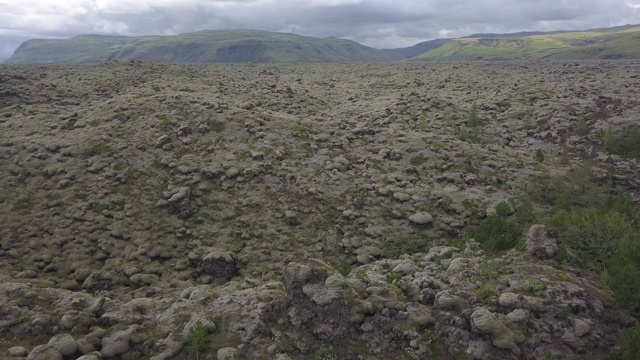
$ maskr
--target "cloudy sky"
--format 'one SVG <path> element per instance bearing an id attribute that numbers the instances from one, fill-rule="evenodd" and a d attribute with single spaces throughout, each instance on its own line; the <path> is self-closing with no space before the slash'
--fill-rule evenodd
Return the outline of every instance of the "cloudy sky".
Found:
<path id="1" fill-rule="evenodd" d="M 134 35 L 171 34 L 208 29 L 254 29 L 293 33 L 321 37 L 333 36 L 354 40 L 369 46 L 380 48 L 406 47 L 426 40 L 443 37 L 459 37 L 481 32 L 508 32 L 538 30 L 572 30 L 640 23 L 640 0 L 0 0 L 0 59 L 8 57 L 23 41 L 33 38 L 57 38 L 89 33 Z"/>

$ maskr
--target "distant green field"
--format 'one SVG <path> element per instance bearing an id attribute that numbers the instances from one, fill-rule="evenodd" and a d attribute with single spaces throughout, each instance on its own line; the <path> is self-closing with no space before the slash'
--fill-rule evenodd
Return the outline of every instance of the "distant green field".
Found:
<path id="1" fill-rule="evenodd" d="M 578 32 L 572 32 L 511 38 L 468 38 L 452 40 L 439 48 L 420 55 L 413 59 L 417 60 L 435 60 L 439 61 L 452 60 L 470 61 L 475 60 L 540 60 L 545 59 L 564 60 L 613 59 L 640 58 L 640 26 L 607 29 Z"/>

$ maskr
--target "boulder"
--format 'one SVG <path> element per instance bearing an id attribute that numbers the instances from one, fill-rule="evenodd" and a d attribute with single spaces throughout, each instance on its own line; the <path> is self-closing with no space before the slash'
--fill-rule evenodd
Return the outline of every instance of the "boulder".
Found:
<path id="1" fill-rule="evenodd" d="M 123 331 L 117 331 L 109 336 L 103 338 L 101 342 L 102 344 L 102 348 L 100 352 L 103 357 L 114 357 L 126 353 L 129 349 L 129 345 L 131 337 L 131 333 L 128 331 L 121 330 Z"/>
<path id="2" fill-rule="evenodd" d="M 112 275 L 108 272 L 103 270 L 99 270 L 92 273 L 87 277 L 83 283 L 83 288 L 88 291 L 93 291 L 91 292 L 102 290 L 106 290 L 110 289 L 111 285 Z"/>
<path id="3" fill-rule="evenodd" d="M 215 280 L 227 281 L 236 276 L 238 272 L 237 265 L 237 260 L 236 255 L 230 252 L 213 251 L 197 260 L 196 269 L 201 274 L 210 276 Z"/>
<path id="4" fill-rule="evenodd" d="M 62 354 L 56 349 L 48 345 L 39 345 L 32 350 L 27 357 L 27 360 L 62 360 L 63 358 Z"/>
<path id="5" fill-rule="evenodd" d="M 409 221 L 414 224 L 419 225 L 427 225 L 433 223 L 433 219 L 432 215 L 426 212 L 419 212 L 414 214 L 409 217 Z"/>
<path id="6" fill-rule="evenodd" d="M 504 323 L 494 313 L 483 307 L 475 309 L 471 316 L 471 321 L 473 329 L 477 332 L 491 335 L 493 345 L 498 348 L 510 350 L 518 356 L 521 352 L 516 343 L 516 339 L 521 341 L 525 339 L 516 338 L 516 334 L 508 329 Z"/>
<path id="7" fill-rule="evenodd" d="M 8 349 L 8 352 L 11 357 L 25 357 L 28 353 L 28 352 L 25 347 L 19 346 L 15 346 Z"/>
<path id="8" fill-rule="evenodd" d="M 49 346 L 57 350 L 64 356 L 72 355 L 76 352 L 77 348 L 77 344 L 75 339 L 71 335 L 67 334 L 58 334 L 51 338 L 48 343 Z"/>
<path id="9" fill-rule="evenodd" d="M 217 355 L 216 356 L 217 360 L 234 360 L 238 359 L 238 349 L 230 347 L 225 347 L 227 348 L 222 348 L 217 351 Z"/>
<path id="10" fill-rule="evenodd" d="M 553 233 L 547 230 L 544 225 L 533 225 L 528 231 L 525 237 L 527 252 L 529 255 L 537 257 L 541 259 L 548 259 L 553 257 L 557 253 L 558 247 L 557 240 L 553 237 Z"/>

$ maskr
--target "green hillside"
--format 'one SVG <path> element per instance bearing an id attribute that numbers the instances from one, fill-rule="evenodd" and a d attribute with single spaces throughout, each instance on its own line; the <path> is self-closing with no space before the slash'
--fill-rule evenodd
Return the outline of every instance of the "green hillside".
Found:
<path id="1" fill-rule="evenodd" d="M 625 26 L 622 27 L 575 32 L 569 32 L 510 38 L 466 38 L 449 41 L 438 48 L 413 58 L 415 60 L 460 61 L 483 60 L 539 60 L 543 59 L 564 60 L 617 59 L 640 58 L 640 26 Z"/>
<path id="2" fill-rule="evenodd" d="M 248 30 L 210 30 L 171 36 L 124 37 L 118 36 L 83 35 L 68 39 L 43 40 L 37 39 L 24 42 L 5 63 L 14 64 L 42 63 L 77 64 L 93 64 L 109 59 L 150 61 L 164 63 L 244 63 L 248 62 L 267 63 L 304 63 L 337 62 L 391 61 L 403 59 L 401 55 L 368 47 L 352 41 L 334 38 L 321 39 L 290 34 Z"/>

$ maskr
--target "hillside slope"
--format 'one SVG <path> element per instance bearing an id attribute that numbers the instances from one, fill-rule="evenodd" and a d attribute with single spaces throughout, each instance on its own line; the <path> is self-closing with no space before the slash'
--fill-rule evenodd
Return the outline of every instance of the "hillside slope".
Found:
<path id="1" fill-rule="evenodd" d="M 622 27 L 575 32 L 568 32 L 511 38 L 493 37 L 471 38 L 465 38 L 453 40 L 436 49 L 415 57 L 414 60 L 460 61 L 479 60 L 539 60 L 543 59 L 564 60 L 621 59 L 636 58 L 640 57 L 640 26 L 626 26 Z"/>
<path id="2" fill-rule="evenodd" d="M 82 35 L 67 39 L 55 39 L 51 40 L 35 39 L 23 43 L 5 63 L 12 64 L 45 63 L 68 64 L 94 64 L 108 59 L 150 61 L 162 63 L 245 63 L 249 62 L 264 63 L 301 63 L 386 61 L 401 60 L 402 56 L 388 51 L 371 48 L 352 41 L 334 38 L 322 39 L 291 34 L 249 30 L 208 30 L 171 36 L 156 36 L 134 37 L 91 35 Z"/>

